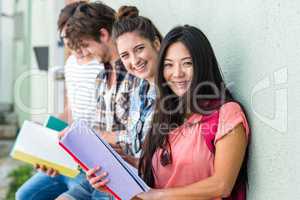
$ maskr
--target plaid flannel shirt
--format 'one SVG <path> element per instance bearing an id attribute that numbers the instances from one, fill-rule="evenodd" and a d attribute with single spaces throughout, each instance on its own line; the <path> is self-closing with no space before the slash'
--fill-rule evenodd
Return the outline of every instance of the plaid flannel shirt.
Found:
<path id="1" fill-rule="evenodd" d="M 128 119 L 129 112 L 130 106 L 130 97 L 138 87 L 140 84 L 140 79 L 128 74 L 120 59 L 115 63 L 115 67 L 117 75 L 117 80 L 115 89 L 112 93 L 111 103 L 110 105 L 106 105 L 104 98 L 107 88 L 107 83 L 108 73 L 111 68 L 109 65 L 105 64 L 105 70 L 99 73 L 96 79 L 96 98 L 97 102 L 96 113 L 96 124 L 94 127 L 96 130 L 103 131 L 111 130 L 117 133 L 117 142 L 121 142 L 126 144 L 131 143 L 127 133 Z M 113 122 L 112 127 L 107 127 L 106 116 L 108 110 L 112 111 L 113 118 Z M 110 109 L 106 109 L 107 106 L 111 106 Z"/>

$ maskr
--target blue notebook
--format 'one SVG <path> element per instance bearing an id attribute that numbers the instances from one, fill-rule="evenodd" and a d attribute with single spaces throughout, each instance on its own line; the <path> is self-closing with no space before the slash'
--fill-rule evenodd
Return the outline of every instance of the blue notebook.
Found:
<path id="1" fill-rule="evenodd" d="M 136 195 L 142 192 L 146 192 L 150 189 L 142 179 L 138 175 L 134 169 L 128 163 L 122 159 L 120 155 L 116 153 L 110 145 L 100 138 L 98 134 L 88 127 L 86 123 L 82 119 L 73 123 L 71 127 L 67 130 L 64 136 L 60 141 L 60 145 L 73 157 L 84 170 L 88 170 L 97 166 L 101 166 L 102 171 L 108 172 L 108 179 L 110 180 L 106 188 L 109 191 L 114 195 L 116 199 L 129 200 Z"/>

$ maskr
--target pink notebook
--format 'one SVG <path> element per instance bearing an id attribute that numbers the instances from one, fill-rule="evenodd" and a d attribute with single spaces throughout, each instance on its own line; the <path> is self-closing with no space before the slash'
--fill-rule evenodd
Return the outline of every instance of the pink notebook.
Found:
<path id="1" fill-rule="evenodd" d="M 86 123 L 82 119 L 73 123 L 71 127 L 67 130 L 63 138 L 59 142 L 60 146 L 64 148 L 84 170 L 88 170 L 97 166 L 101 166 L 102 171 L 108 172 L 109 183 L 107 185 L 106 189 L 114 195 L 116 199 L 129 200 L 136 195 L 142 192 L 146 192 L 150 189 L 145 183 L 137 174 L 136 170 L 128 164 L 114 151 L 110 145 L 100 138 L 98 134 L 88 127 Z"/>

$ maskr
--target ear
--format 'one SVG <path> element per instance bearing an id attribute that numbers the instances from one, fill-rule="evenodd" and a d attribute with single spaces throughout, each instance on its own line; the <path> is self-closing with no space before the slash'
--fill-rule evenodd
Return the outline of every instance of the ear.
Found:
<path id="1" fill-rule="evenodd" d="M 161 45 L 160 41 L 158 37 L 156 37 L 155 41 L 154 39 L 153 45 L 156 51 L 158 52 L 160 49 L 160 45 Z"/>
<path id="2" fill-rule="evenodd" d="M 109 42 L 111 38 L 110 34 L 106 28 L 101 28 L 99 31 L 99 40 L 102 44 L 103 41 L 103 43 L 107 43 Z"/>

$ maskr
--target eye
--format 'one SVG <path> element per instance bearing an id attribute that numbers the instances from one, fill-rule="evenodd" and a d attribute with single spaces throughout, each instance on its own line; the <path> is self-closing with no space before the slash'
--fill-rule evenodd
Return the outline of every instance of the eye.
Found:
<path id="1" fill-rule="evenodd" d="M 190 61 L 185 61 L 183 64 L 183 66 L 188 67 L 190 67 L 194 64 Z"/>
<path id="2" fill-rule="evenodd" d="M 145 46 L 139 46 L 136 48 L 136 52 L 138 52 L 138 53 L 143 51 L 144 47 Z"/>
<path id="3" fill-rule="evenodd" d="M 129 56 L 126 52 L 125 54 L 121 54 L 120 58 L 121 56 L 121 59 L 126 60 Z"/>
<path id="4" fill-rule="evenodd" d="M 164 63 L 164 68 L 168 68 L 172 67 L 172 64 L 170 63 Z"/>

